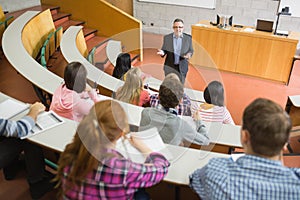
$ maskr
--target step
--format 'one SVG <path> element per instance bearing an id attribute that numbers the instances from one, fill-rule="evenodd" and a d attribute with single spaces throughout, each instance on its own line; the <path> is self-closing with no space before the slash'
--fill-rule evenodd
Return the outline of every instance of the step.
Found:
<path id="1" fill-rule="evenodd" d="M 16 11 L 7 13 L 6 15 L 7 17 L 12 16 L 16 19 L 17 17 L 21 15 L 27 11 L 43 11 L 49 9 L 50 9 L 52 15 L 53 14 L 54 14 L 58 12 L 59 8 L 58 6 L 46 5 L 37 5 L 39 6 L 35 6 L 31 7 Z"/>
<path id="2" fill-rule="evenodd" d="M 86 41 L 92 38 L 93 37 L 95 37 L 98 30 L 85 27 L 83 27 L 83 33 Z"/>
<path id="3" fill-rule="evenodd" d="M 52 15 L 53 21 L 56 27 L 56 24 L 61 24 L 69 20 L 70 20 L 70 18 L 71 14 L 67 13 L 62 13 L 60 12 Z"/>
<path id="4" fill-rule="evenodd" d="M 109 41 L 110 39 L 110 38 L 102 36 L 96 36 L 86 41 L 86 42 L 88 50 L 89 53 L 94 47 L 99 46 L 100 46 L 105 43 Z"/>
<path id="5" fill-rule="evenodd" d="M 82 25 L 86 22 L 83 21 L 69 20 L 67 21 L 66 21 L 60 24 L 55 24 L 56 29 L 57 28 L 61 26 L 63 27 L 63 31 L 67 30 L 70 26 L 75 26 Z"/>

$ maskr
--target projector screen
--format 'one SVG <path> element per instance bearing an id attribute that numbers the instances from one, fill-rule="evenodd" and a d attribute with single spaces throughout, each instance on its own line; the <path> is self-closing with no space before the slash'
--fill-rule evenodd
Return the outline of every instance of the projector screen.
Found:
<path id="1" fill-rule="evenodd" d="M 156 3 L 165 4 L 178 5 L 185 6 L 198 7 L 202 8 L 215 9 L 216 5 L 216 0 L 139 0 L 137 1 L 143 2 L 147 2 Z"/>
<path id="2" fill-rule="evenodd" d="M 289 7 L 289 13 L 293 14 L 290 16 L 296 17 L 300 17 L 300 0 L 281 0 L 280 3 L 278 10 L 278 12 L 281 12 L 282 8 L 287 7 Z"/>

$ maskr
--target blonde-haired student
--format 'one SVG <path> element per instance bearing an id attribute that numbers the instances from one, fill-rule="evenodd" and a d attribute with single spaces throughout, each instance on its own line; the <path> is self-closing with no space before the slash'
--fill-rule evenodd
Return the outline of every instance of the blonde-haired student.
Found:
<path id="1" fill-rule="evenodd" d="M 116 92 L 115 97 L 118 100 L 132 104 L 140 106 L 146 105 L 150 100 L 150 96 L 148 92 L 142 88 L 144 87 L 143 80 L 142 76 L 143 76 L 141 69 L 136 67 L 137 68 L 131 68 L 124 76 L 124 81 L 125 79 L 124 85 L 119 88 Z"/>

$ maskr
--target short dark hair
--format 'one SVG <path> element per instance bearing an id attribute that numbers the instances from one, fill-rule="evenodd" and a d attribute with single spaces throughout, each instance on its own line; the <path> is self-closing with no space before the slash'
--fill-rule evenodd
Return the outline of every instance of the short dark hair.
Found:
<path id="1" fill-rule="evenodd" d="M 80 93 L 84 91 L 86 87 L 87 79 L 87 71 L 83 64 L 79 62 L 70 62 L 66 67 L 64 71 L 64 78 L 65 84 L 68 89 L 76 91 L 78 93 Z"/>
<path id="2" fill-rule="evenodd" d="M 221 83 L 218 81 L 213 81 L 208 84 L 209 85 L 205 88 L 204 93 L 204 98 L 207 103 L 219 106 L 224 106 L 224 89 L 222 83 Z"/>
<path id="3" fill-rule="evenodd" d="M 130 54 L 126 53 L 120 53 L 117 58 L 116 62 L 116 66 L 114 68 L 112 76 L 118 79 L 121 79 L 124 74 L 130 69 L 131 69 L 131 61 Z"/>
<path id="4" fill-rule="evenodd" d="M 176 22 L 180 22 L 184 24 L 183 20 L 179 18 L 176 18 L 173 23 L 174 24 Z"/>
<path id="5" fill-rule="evenodd" d="M 162 83 L 159 90 L 159 97 L 160 103 L 163 107 L 168 108 L 175 108 L 179 103 L 179 102 L 183 96 L 183 94 L 184 92 L 182 83 L 177 79 L 171 78 L 173 79 L 165 79 Z"/>
<path id="6" fill-rule="evenodd" d="M 278 155 L 285 144 L 288 140 L 291 127 L 291 122 L 290 118 L 287 113 L 283 110 L 281 106 L 270 100 L 262 98 L 258 98 L 248 105 L 243 114 L 243 122 L 242 129 L 248 131 L 250 135 L 250 139 L 252 150 L 257 154 L 266 156 L 270 157 L 273 156 Z"/>

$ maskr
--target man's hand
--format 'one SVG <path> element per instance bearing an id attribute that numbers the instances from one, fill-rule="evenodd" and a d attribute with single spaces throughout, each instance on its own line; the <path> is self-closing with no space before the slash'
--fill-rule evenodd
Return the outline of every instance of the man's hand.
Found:
<path id="1" fill-rule="evenodd" d="M 159 49 L 158 48 L 157 54 L 161 56 L 164 56 L 165 54 L 163 50 Z"/>
<path id="2" fill-rule="evenodd" d="M 184 55 L 184 58 L 189 59 L 193 56 L 192 55 L 191 53 L 186 53 L 188 54 Z"/>

